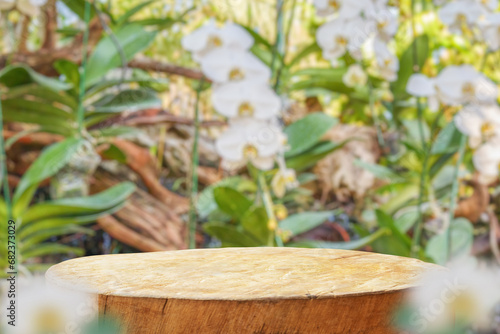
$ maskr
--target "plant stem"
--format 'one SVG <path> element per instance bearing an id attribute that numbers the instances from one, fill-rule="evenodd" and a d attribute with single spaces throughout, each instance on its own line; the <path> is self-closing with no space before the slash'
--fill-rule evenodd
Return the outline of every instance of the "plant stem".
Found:
<path id="1" fill-rule="evenodd" d="M 445 232 L 446 234 L 446 259 L 449 260 L 452 254 L 451 234 L 451 225 L 454 218 L 456 204 L 458 196 L 459 188 L 459 170 L 461 165 L 464 158 L 465 151 L 467 139 L 468 136 L 462 135 L 459 148 L 457 161 L 454 169 L 452 186 L 450 199 L 449 214 L 448 222 L 447 227 Z"/>
<path id="2" fill-rule="evenodd" d="M 263 174 L 261 171 L 259 174 L 259 183 L 261 190 L 262 198 L 266 211 L 268 218 L 268 222 L 273 222 L 277 224 L 277 220 L 273 208 L 274 206 L 270 192 Z M 283 247 L 284 245 L 282 240 L 276 232 L 277 227 L 276 229 L 270 231 L 270 236 L 268 242 L 268 246 L 274 246 L 274 241 L 278 247 Z"/>
<path id="3" fill-rule="evenodd" d="M 199 155 L 198 149 L 199 135 L 200 126 L 199 117 L 199 107 L 200 95 L 204 82 L 203 77 L 200 81 L 196 96 L 196 100 L 194 122 L 194 127 L 195 131 L 194 136 L 192 150 L 191 182 L 190 206 L 189 213 L 189 248 L 192 249 L 196 248 L 196 236 L 197 218 L 196 205 L 198 193 L 198 177 Z"/>
<path id="4" fill-rule="evenodd" d="M 282 45 L 283 33 L 282 28 L 283 28 L 282 24 L 283 18 L 283 10 L 284 0 L 277 0 L 276 11 L 277 9 L 277 13 L 276 38 L 274 46 L 271 63 L 271 70 L 273 77 L 276 76 L 276 83 L 277 81 L 277 75 L 281 66 L 282 65 L 278 65 L 278 70 L 275 71 L 275 64 L 277 57 L 278 59 L 278 54 L 282 54 L 281 49 Z M 278 86 L 275 84 L 275 88 Z"/>
<path id="5" fill-rule="evenodd" d="M 13 219 L 12 210 L 12 205 L 10 192 L 8 180 L 7 163 L 6 151 L 4 138 L 3 133 L 3 116 L 1 96 L 0 94 L 0 166 L 3 190 L 4 197 L 7 210 L 7 216 L 8 220 Z"/>
<path id="6" fill-rule="evenodd" d="M 279 66 L 276 75 L 276 79 L 274 89 L 278 94 L 280 82 L 281 76 L 283 70 L 285 59 L 287 55 L 289 38 L 291 33 L 294 18 L 295 14 L 295 9 L 297 0 L 293 0 L 290 17 L 289 20 L 286 32 L 285 33 L 285 37 L 283 41 L 282 46 L 281 55 L 282 61 Z M 278 25 L 276 29 L 280 30 L 280 25 Z M 277 38 L 277 42 L 278 44 L 278 40 Z"/>
<path id="7" fill-rule="evenodd" d="M 79 135 L 83 137 L 85 111 L 83 103 L 85 92 L 86 71 L 88 54 L 89 25 L 90 17 L 90 11 L 91 7 L 90 1 L 85 1 L 84 19 L 85 23 L 85 29 L 83 39 L 83 49 L 82 62 L 80 72 L 79 95 L 79 100 L 77 112 L 77 117 L 78 131 Z"/>
<path id="8" fill-rule="evenodd" d="M 377 134 L 377 138 L 379 146 L 383 149 L 385 147 L 385 143 L 380 125 L 379 118 L 378 120 L 378 115 L 376 115 L 374 102 L 373 91 L 373 85 L 371 81 L 372 80 L 368 80 L 369 96 L 369 106 L 372 117 Z"/>

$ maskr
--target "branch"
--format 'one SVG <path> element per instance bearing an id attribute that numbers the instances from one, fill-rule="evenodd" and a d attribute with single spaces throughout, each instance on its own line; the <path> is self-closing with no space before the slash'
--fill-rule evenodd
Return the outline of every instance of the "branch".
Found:
<path id="1" fill-rule="evenodd" d="M 165 73 L 182 76 L 196 80 L 200 80 L 204 77 L 201 71 L 188 68 L 166 63 L 164 63 L 150 59 L 136 59 L 138 60 L 133 60 L 129 63 L 129 67 L 134 68 L 142 69 L 142 70 L 158 72 Z"/>
<path id="2" fill-rule="evenodd" d="M 56 2 L 55 0 L 49 0 L 46 6 L 44 11 L 45 17 L 45 31 L 44 42 L 41 49 L 54 50 L 56 46 L 56 44 L 57 17 Z"/>

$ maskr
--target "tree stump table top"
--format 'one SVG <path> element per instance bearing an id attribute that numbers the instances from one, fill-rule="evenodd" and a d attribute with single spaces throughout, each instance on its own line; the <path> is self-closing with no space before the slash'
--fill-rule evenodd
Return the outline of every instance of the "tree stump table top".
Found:
<path id="1" fill-rule="evenodd" d="M 96 256 L 80 258 L 55 265 L 46 274 L 48 281 L 64 288 L 83 290 L 98 294 L 101 312 L 117 314 L 122 317 L 131 333 L 344 333 L 391 333 L 388 320 L 396 304 L 400 302 L 404 291 L 417 286 L 419 277 L 426 272 L 441 267 L 414 259 L 365 252 L 321 249 L 267 248 L 233 248 L 188 250 L 164 252 Z"/>
<path id="2" fill-rule="evenodd" d="M 414 259 L 365 252 L 319 249 L 279 248 L 222 248 L 220 249 L 207 249 L 84 257 L 64 262 L 53 267 L 47 272 L 47 279 L 58 285 L 72 288 L 79 287 L 98 294 L 134 297 L 173 298 L 204 300 L 251 300 L 281 298 L 321 298 L 393 291 L 414 287 L 420 274 L 437 266 Z"/>

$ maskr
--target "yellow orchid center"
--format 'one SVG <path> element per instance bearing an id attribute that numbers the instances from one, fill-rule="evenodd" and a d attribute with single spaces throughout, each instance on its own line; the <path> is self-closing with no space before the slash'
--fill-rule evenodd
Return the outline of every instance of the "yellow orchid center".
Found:
<path id="1" fill-rule="evenodd" d="M 339 10 L 340 6 L 340 5 L 339 1 L 333 0 L 329 0 L 328 5 L 335 10 Z"/>
<path id="2" fill-rule="evenodd" d="M 494 125 L 488 122 L 486 122 L 482 124 L 481 128 L 481 132 L 483 135 L 484 136 L 488 138 L 489 137 L 493 136 L 495 131 L 494 132 L 495 128 Z"/>
<path id="3" fill-rule="evenodd" d="M 388 23 L 387 19 L 386 21 L 378 22 L 377 23 L 377 28 L 380 30 L 385 29 L 383 28 L 387 27 Z"/>
<path id="4" fill-rule="evenodd" d="M 58 310 L 49 307 L 48 309 L 40 310 L 35 316 L 34 323 L 36 324 L 36 328 L 43 332 L 58 332 L 64 329 L 65 322 L 62 316 Z"/>
<path id="5" fill-rule="evenodd" d="M 221 47 L 223 45 L 223 41 L 222 40 L 219 36 L 215 35 L 213 35 L 209 37 L 208 44 L 213 47 Z"/>
<path id="6" fill-rule="evenodd" d="M 335 40 L 337 44 L 342 45 L 340 46 L 345 46 L 348 44 L 348 40 L 345 37 L 341 36 L 337 36 Z"/>
<path id="7" fill-rule="evenodd" d="M 245 76 L 244 72 L 239 68 L 235 68 L 231 70 L 229 74 L 229 79 L 232 81 L 236 81 L 243 80 Z"/>
<path id="8" fill-rule="evenodd" d="M 464 84 L 462 88 L 462 93 L 466 96 L 473 96 L 475 93 L 475 88 L 473 84 L 469 82 L 468 82 Z"/>
<path id="9" fill-rule="evenodd" d="M 387 68 L 392 62 L 393 61 L 389 58 L 385 59 L 384 60 L 384 64 Z"/>
<path id="10" fill-rule="evenodd" d="M 254 158 L 258 156 L 258 150 L 254 145 L 248 144 L 243 149 L 243 153 L 244 157 L 250 159 Z"/>
<path id="11" fill-rule="evenodd" d="M 243 102 L 240 106 L 238 110 L 239 117 L 240 116 L 253 116 L 254 112 L 254 108 L 253 107 L 250 103 L 246 102 Z"/>
<path id="12" fill-rule="evenodd" d="M 465 14 L 461 13 L 457 15 L 457 21 L 460 21 L 458 22 L 463 23 L 467 21 L 467 18 Z"/>

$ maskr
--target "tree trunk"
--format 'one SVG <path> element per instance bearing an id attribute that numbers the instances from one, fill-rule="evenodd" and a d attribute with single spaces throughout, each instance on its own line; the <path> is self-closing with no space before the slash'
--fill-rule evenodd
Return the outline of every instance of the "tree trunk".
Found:
<path id="1" fill-rule="evenodd" d="M 70 289 L 83 286 L 99 294 L 99 307 L 102 314 L 118 317 L 129 334 L 222 333 L 228 334 L 261 333 L 305 333 L 354 334 L 359 333 L 384 334 L 397 333 L 390 325 L 393 312 L 408 290 L 418 284 L 416 280 L 423 273 L 440 267 L 413 259 L 371 253 L 339 250 L 284 248 L 222 248 L 136 254 L 109 255 L 75 259 L 52 267 L 47 273 L 48 282 Z"/>

